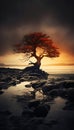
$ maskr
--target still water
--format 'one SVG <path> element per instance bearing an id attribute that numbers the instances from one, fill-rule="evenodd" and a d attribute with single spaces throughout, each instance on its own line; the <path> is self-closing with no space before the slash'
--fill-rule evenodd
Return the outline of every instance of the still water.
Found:
<path id="1" fill-rule="evenodd" d="M 67 65 L 63 66 L 59 65 L 61 66 L 57 65 L 51 66 L 50 64 L 49 66 L 48 65 L 44 66 L 41 66 L 41 68 L 39 68 L 49 73 L 50 74 L 74 74 L 74 65 Z M 5 66 L 3 67 L 5 68 L 14 68 L 23 69 L 27 67 L 28 66 L 20 66 L 22 65 L 17 66 L 13 65 L 15 66 L 10 65 L 12 66 Z M 4 66 L 1 66 L 0 67 L 2 67 Z"/>
<path id="2" fill-rule="evenodd" d="M 27 88 L 24 86 L 30 84 L 30 82 L 28 81 L 24 81 L 26 82 L 21 82 L 21 83 L 14 86 L 11 86 L 7 89 L 3 89 L 4 93 L 1 95 L 0 96 L 0 111 L 3 110 L 10 110 L 13 114 L 18 115 L 20 115 L 23 110 L 23 108 L 21 104 L 19 104 L 21 103 L 17 101 L 18 98 L 16 97 L 22 97 L 24 95 L 29 95 L 32 90 L 33 92 L 33 88 L 32 87 L 28 88 Z M 60 82 L 66 80 L 71 80 L 72 82 L 73 76 L 72 74 L 64 74 L 66 75 L 62 74 L 50 74 L 47 80 L 48 83 L 53 82 Z M 65 100 L 61 98 L 56 99 L 58 100 L 54 99 L 56 100 L 54 101 L 56 105 L 53 105 L 52 109 L 52 111 L 54 111 L 53 107 L 54 109 L 55 107 L 56 109 L 55 109 L 55 112 L 59 105 L 59 109 L 61 107 L 63 103 L 64 106 Z M 43 97 L 43 95 L 41 93 L 37 92 L 36 95 L 36 99 L 42 99 Z"/>
<path id="3" fill-rule="evenodd" d="M 20 97 L 24 97 L 22 96 L 30 94 L 30 91 L 34 91 L 33 90 L 32 86 L 31 88 L 27 88 L 24 86 L 31 83 L 28 81 L 24 81 L 26 82 L 23 82 L 14 86 L 11 86 L 7 89 L 2 90 L 5 92 L 1 95 L 0 96 L 0 111 L 9 110 L 14 115 L 21 115 L 21 114 L 23 111 L 25 107 L 22 102 L 23 98 L 17 98 Z M 51 110 L 50 108 L 50 110 L 46 118 L 45 117 L 45 121 L 49 123 L 50 120 L 58 120 L 59 124 L 55 126 L 52 128 L 50 129 L 53 130 L 58 130 L 56 129 L 62 130 L 66 130 L 68 128 L 68 124 L 70 121 L 70 120 L 72 121 L 74 113 L 74 111 L 65 111 L 62 109 L 65 105 L 66 101 L 65 99 L 60 97 L 55 97 L 53 101 L 49 102 Z M 48 76 L 47 82 L 60 82 L 66 80 L 71 80 L 71 82 L 74 78 L 73 75 L 74 77 L 74 66 L 44 66 L 40 69 L 42 69 L 47 72 L 49 73 L 49 78 Z M 17 68 L 22 69 L 25 67 L 23 66 L 6 66 L 6 68 Z M 36 99 L 42 99 L 43 97 L 43 95 L 42 95 L 38 92 L 36 96 Z M 18 99 L 21 99 L 19 102 Z M 24 102 L 25 104 L 25 101 Z"/>
<path id="4" fill-rule="evenodd" d="M 17 98 L 15 97 L 23 95 L 26 93 L 30 93 L 28 92 L 32 89 L 31 87 L 28 91 L 28 88 L 25 88 L 25 85 L 30 83 L 29 82 L 23 82 L 15 86 L 12 86 L 5 90 L 2 90 L 5 92 L 1 95 L 0 96 L 0 111 L 3 110 L 8 110 L 12 112 L 12 113 L 16 115 L 20 115 L 22 111 L 22 107 L 21 104 L 17 102 Z"/>

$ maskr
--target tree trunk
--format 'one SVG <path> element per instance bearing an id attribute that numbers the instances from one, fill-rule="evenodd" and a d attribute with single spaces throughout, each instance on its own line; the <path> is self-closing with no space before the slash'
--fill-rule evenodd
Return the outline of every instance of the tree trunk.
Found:
<path id="1" fill-rule="evenodd" d="M 39 69 L 41 65 L 41 59 L 44 57 L 40 57 L 36 56 L 35 57 L 37 61 L 35 64 L 35 66 Z"/>
<path id="2" fill-rule="evenodd" d="M 41 58 L 40 57 L 36 57 L 37 61 L 38 62 L 36 62 L 39 67 L 40 67 L 41 63 Z"/>
<path id="3" fill-rule="evenodd" d="M 37 61 L 34 65 L 35 66 L 39 69 L 41 64 L 41 58 L 42 60 L 43 56 L 37 56 L 36 54 L 36 50 L 34 50 L 33 54 L 31 55 L 35 57 Z"/>

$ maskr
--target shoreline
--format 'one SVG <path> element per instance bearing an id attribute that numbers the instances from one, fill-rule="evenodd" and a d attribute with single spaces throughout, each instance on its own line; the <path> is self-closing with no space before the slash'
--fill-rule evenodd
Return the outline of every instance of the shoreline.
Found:
<path id="1" fill-rule="evenodd" d="M 31 130 L 37 128 L 37 130 L 43 129 L 52 130 L 57 130 L 57 128 L 60 129 L 60 126 L 63 130 L 67 130 L 69 124 L 70 128 L 74 128 L 74 125 L 70 122 L 73 122 L 74 116 L 73 117 L 74 111 L 74 74 L 50 74 L 47 76 L 47 73 L 41 70 L 31 70 L 34 68 L 20 69 L 0 68 L 0 96 L 1 98 L 0 103 L 0 107 L 2 104 L 4 108 L 5 105 L 10 107 L 7 107 L 6 110 L 0 109 L 0 126 L 1 130 L 2 128 L 6 129 L 13 130 L 16 128 L 19 130 L 24 130 L 22 129 Z M 41 93 L 42 98 L 38 98 L 38 94 L 40 96 Z M 43 78 L 41 74 L 42 74 L 46 75 L 44 78 Z M 13 112 L 12 114 L 13 109 L 16 113 L 17 110 L 17 114 Z M 62 116 L 65 119 L 63 120 L 62 121 Z M 12 112 L 11 109 L 10 109 L 12 106 Z M 21 112 L 21 108 L 22 106 L 22 110 Z M 20 114 L 20 115 L 18 114 L 19 112 Z M 66 112 L 67 114 L 67 115 L 65 114 Z M 35 73 L 38 72 L 37 74 Z"/>

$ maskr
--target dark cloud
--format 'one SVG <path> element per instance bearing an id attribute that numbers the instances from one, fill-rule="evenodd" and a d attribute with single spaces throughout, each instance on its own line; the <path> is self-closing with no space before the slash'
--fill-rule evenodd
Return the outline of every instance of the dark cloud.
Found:
<path id="1" fill-rule="evenodd" d="M 31 22 L 35 23 L 42 22 L 44 19 L 44 17 L 48 18 L 50 21 L 50 17 L 51 15 L 54 19 L 56 21 L 61 24 L 70 26 L 74 26 L 74 15 L 73 0 L 68 0 L 70 1 L 64 0 L 59 0 L 61 1 L 57 0 L 10 0 L 12 1 L 8 0 L 2 0 L 2 3 L 0 3 L 0 24 L 8 24 L 9 27 L 9 24 L 12 25 L 14 24 L 15 25 L 22 23 L 26 24 L 27 23 L 33 23 Z"/>
<path id="2" fill-rule="evenodd" d="M 31 31 L 42 31 L 44 26 L 50 30 L 51 26 L 52 28 L 56 28 L 56 33 L 55 31 L 54 37 L 56 36 L 58 40 L 59 36 L 58 38 L 59 33 L 61 35 L 60 40 L 61 40 L 60 45 L 71 53 L 73 53 L 74 33 L 74 15 L 73 0 L 1 0 L 0 3 L 0 54 L 4 54 L 9 48 L 10 50 L 10 45 L 14 43 L 19 41 L 25 33 L 27 33 Z M 62 34 L 62 29 L 60 29 L 60 27 L 65 29 L 64 30 L 66 31 L 65 35 Z M 57 32 L 57 28 L 59 28 L 59 32 Z M 52 33 L 49 30 L 50 34 Z M 64 42 L 61 41 L 63 40 Z"/>

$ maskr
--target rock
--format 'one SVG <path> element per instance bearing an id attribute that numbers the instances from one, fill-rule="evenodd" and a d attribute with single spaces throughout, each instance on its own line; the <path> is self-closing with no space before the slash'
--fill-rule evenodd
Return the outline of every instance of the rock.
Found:
<path id="1" fill-rule="evenodd" d="M 42 126 L 44 121 L 43 118 L 40 117 L 36 118 L 38 117 L 34 117 L 29 120 L 25 122 L 25 127 L 24 125 L 23 130 L 42 130 L 44 129 L 39 129 L 39 127 L 41 124 Z"/>
<path id="2" fill-rule="evenodd" d="M 50 106 L 46 104 L 45 105 L 41 105 L 37 107 L 34 111 L 35 116 L 38 117 L 46 117 L 50 109 Z"/>
<path id="3" fill-rule="evenodd" d="M 74 102 L 67 102 L 65 108 L 64 106 L 63 110 L 74 110 Z"/>
<path id="4" fill-rule="evenodd" d="M 16 85 L 16 81 L 13 81 L 12 84 L 14 87 Z"/>
<path id="5" fill-rule="evenodd" d="M 7 83 L 5 82 L 4 82 L 0 83 L 1 88 L 0 86 L 0 88 L 3 89 L 7 89 L 9 87 Z"/>
<path id="6" fill-rule="evenodd" d="M 41 88 L 45 85 L 46 81 L 40 81 L 42 82 L 38 81 L 40 82 L 31 83 L 31 84 L 34 89 Z"/>
<path id="7" fill-rule="evenodd" d="M 69 88 L 74 88 L 74 82 L 70 82 L 66 83 L 66 86 L 64 87 Z"/>
<path id="8" fill-rule="evenodd" d="M 50 127 L 54 126 L 52 125 L 57 125 L 58 123 L 58 121 L 56 120 L 52 120 L 49 122 L 47 122 L 44 124 Z"/>
<path id="9" fill-rule="evenodd" d="M 63 81 L 65 82 L 62 82 L 62 86 L 67 89 L 68 88 L 73 88 L 74 86 L 74 82 L 67 81 Z"/>
<path id="10" fill-rule="evenodd" d="M 4 93 L 5 92 L 0 90 L 0 95 Z"/>
<path id="11" fill-rule="evenodd" d="M 0 90 L 2 90 L 2 87 L 0 83 Z"/>
<path id="12" fill-rule="evenodd" d="M 13 125 L 14 129 L 15 130 L 20 130 L 20 127 L 22 127 L 21 124 L 22 121 L 20 117 L 18 116 L 14 116 L 14 115 L 10 117 L 9 120 L 10 120 L 12 125 Z M 13 129 L 13 128 L 12 127 L 12 129 Z"/>
<path id="13" fill-rule="evenodd" d="M 49 96 L 50 96 L 54 97 L 59 96 L 58 90 L 56 89 L 54 89 L 49 92 Z"/>
<path id="14" fill-rule="evenodd" d="M 22 113 L 22 115 L 26 117 L 26 116 L 29 117 L 33 117 L 34 116 L 34 112 L 32 110 L 28 109 L 29 110 L 24 110 Z"/>
<path id="15" fill-rule="evenodd" d="M 39 106 L 40 104 L 40 100 L 32 100 L 34 101 L 30 101 L 28 105 L 30 109 L 31 108 L 35 108 Z"/>
<path id="16" fill-rule="evenodd" d="M 31 84 L 24 85 L 26 86 L 24 87 L 28 88 L 32 87 Z"/>
<path id="17" fill-rule="evenodd" d="M 0 115 L 4 116 L 2 115 L 7 116 L 11 115 L 11 112 L 7 110 L 5 111 L 0 111 Z"/>
<path id="18" fill-rule="evenodd" d="M 9 82 L 13 79 L 10 77 L 8 77 L 2 80 L 5 82 Z"/>
<path id="19" fill-rule="evenodd" d="M 48 74 L 35 66 L 26 67 L 25 69 L 23 69 L 22 74 L 24 74 L 25 73 L 25 75 L 28 74 L 28 76 L 30 76 L 30 78 L 31 78 L 31 76 L 33 76 L 33 78 L 32 79 L 34 79 L 35 76 L 35 79 L 36 79 L 36 76 L 39 79 L 40 77 L 41 79 L 47 79 L 48 78 Z M 31 80 L 31 79 L 30 79 Z"/>
<path id="20" fill-rule="evenodd" d="M 42 91 L 44 95 L 47 95 L 53 88 L 54 90 L 54 85 L 45 85 L 42 87 Z"/>
<path id="21" fill-rule="evenodd" d="M 24 78 L 22 78 L 21 77 L 20 82 L 23 82 L 24 80 Z"/>
<path id="22" fill-rule="evenodd" d="M 67 99 L 74 102 L 74 88 L 69 88 L 67 91 Z"/>
<path id="23" fill-rule="evenodd" d="M 63 97 L 61 98 L 66 98 L 67 96 L 67 91 L 64 89 L 59 89 L 58 92 L 58 96 Z"/>

